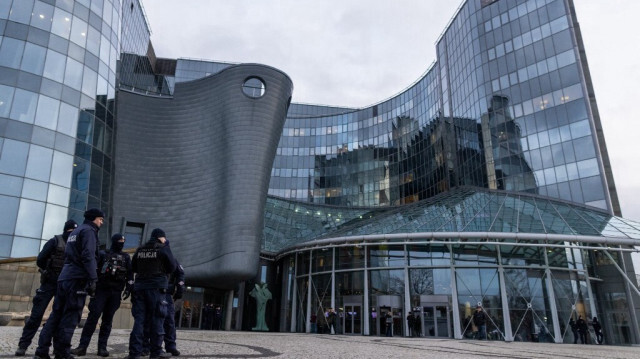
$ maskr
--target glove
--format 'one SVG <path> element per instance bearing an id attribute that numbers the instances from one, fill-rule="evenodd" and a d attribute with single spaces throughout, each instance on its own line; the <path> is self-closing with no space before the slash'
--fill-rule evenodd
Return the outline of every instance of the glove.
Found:
<path id="1" fill-rule="evenodd" d="M 91 297 L 93 297 L 95 296 L 97 281 L 90 281 L 87 286 L 86 290 L 87 294 Z"/>
<path id="2" fill-rule="evenodd" d="M 131 294 L 132 284 L 133 286 L 133 281 L 129 281 L 126 285 L 124 290 L 122 294 L 122 300 L 125 300 L 129 298 Z"/>
<path id="3" fill-rule="evenodd" d="M 178 286 L 175 293 L 174 292 L 173 299 L 176 300 L 181 299 L 183 296 L 184 286 Z"/>

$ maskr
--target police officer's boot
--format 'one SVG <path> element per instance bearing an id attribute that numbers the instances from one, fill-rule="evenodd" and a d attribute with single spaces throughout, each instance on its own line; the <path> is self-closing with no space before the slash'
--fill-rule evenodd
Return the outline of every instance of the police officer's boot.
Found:
<path id="1" fill-rule="evenodd" d="M 97 354 L 99 356 L 103 357 L 107 357 L 109 356 L 109 352 L 104 348 L 99 348 Z"/>
<path id="2" fill-rule="evenodd" d="M 150 356 L 150 359 L 151 359 L 169 358 L 173 356 L 169 353 L 163 352 L 156 356 Z"/>
<path id="3" fill-rule="evenodd" d="M 86 350 L 87 348 L 79 346 L 76 348 L 71 350 L 70 352 L 75 355 L 80 356 L 85 356 L 86 354 Z"/>
<path id="4" fill-rule="evenodd" d="M 15 356 L 25 356 L 26 352 L 26 349 L 28 348 L 18 348 L 15 353 Z"/>
<path id="5" fill-rule="evenodd" d="M 172 349 L 167 349 L 167 351 L 169 354 L 170 352 L 172 356 L 180 356 L 180 351 L 174 348 Z"/>

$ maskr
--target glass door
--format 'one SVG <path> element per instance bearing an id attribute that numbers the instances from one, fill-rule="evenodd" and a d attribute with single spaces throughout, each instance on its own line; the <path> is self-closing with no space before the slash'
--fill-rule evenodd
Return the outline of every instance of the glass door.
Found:
<path id="1" fill-rule="evenodd" d="M 362 307 L 359 305 L 345 305 L 344 310 L 343 322 L 344 334 L 362 334 L 361 320 L 362 316 Z"/>
<path id="2" fill-rule="evenodd" d="M 426 337 L 445 337 L 443 338 L 451 337 L 451 326 L 449 316 L 449 307 L 445 305 L 424 305 L 422 314 L 423 334 Z"/>
<path id="3" fill-rule="evenodd" d="M 435 337 L 450 337 L 450 325 L 448 311 L 449 313 L 448 306 L 435 306 L 435 326 L 436 332 Z"/>

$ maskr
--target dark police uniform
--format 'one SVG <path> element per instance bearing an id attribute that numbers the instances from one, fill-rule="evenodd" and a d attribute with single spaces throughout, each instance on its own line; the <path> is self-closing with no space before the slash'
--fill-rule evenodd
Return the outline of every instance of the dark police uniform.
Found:
<path id="1" fill-rule="evenodd" d="M 175 306 L 174 301 L 182 298 L 185 286 L 184 280 L 185 278 L 184 269 L 176 259 L 176 269 L 169 277 L 168 286 L 166 295 L 167 307 L 167 314 L 163 322 L 164 336 L 164 343 L 166 352 L 170 353 L 174 356 L 179 356 L 181 351 L 177 350 L 176 339 L 175 314 Z M 150 334 L 147 326 L 145 325 L 143 347 L 143 356 L 147 355 L 150 352 L 149 347 L 149 338 Z M 167 240 L 164 245 L 169 245 L 169 241 Z"/>
<path id="2" fill-rule="evenodd" d="M 93 291 L 97 278 L 98 234 L 99 226 L 93 222 L 98 217 L 104 218 L 104 213 L 98 209 L 90 209 L 84 213 L 85 219 L 84 223 L 74 230 L 69 236 L 65 250 L 65 263 L 58 279 L 57 290 L 51 314 L 40 334 L 38 344 L 34 358 L 49 358 L 48 354 L 51 343 L 51 338 L 55 337 L 54 344 L 54 350 L 57 358 L 71 358 L 70 349 L 73 333 L 80 319 L 85 302 L 87 291 Z"/>
<path id="3" fill-rule="evenodd" d="M 176 261 L 176 270 L 171 275 L 169 281 L 169 287 L 166 295 L 166 299 L 168 303 L 168 312 L 164 322 L 164 331 L 165 333 L 164 338 L 165 350 L 175 356 L 179 355 L 181 353 L 177 350 L 176 341 L 175 312 L 174 301 L 182 298 L 184 291 L 185 284 L 184 283 L 185 275 L 183 267 Z"/>
<path id="4" fill-rule="evenodd" d="M 134 324 L 130 336 L 128 358 L 139 358 L 143 352 L 144 331 L 145 327 L 149 327 L 150 349 L 151 358 L 165 357 L 161 347 L 164 335 L 163 323 L 168 311 L 166 296 L 168 284 L 168 276 L 176 270 L 176 262 L 168 245 L 162 244 L 158 238 L 166 237 L 164 232 L 158 228 L 153 230 L 150 240 L 137 249 L 132 259 L 132 270 L 136 274 L 132 299 L 132 314 L 134 318 Z"/>
<path id="5" fill-rule="evenodd" d="M 20 348 L 16 352 L 16 356 L 23 356 L 31 343 L 40 325 L 46 309 L 49 303 L 56 293 L 58 276 L 63 268 L 66 242 L 72 230 L 78 227 L 77 223 L 71 219 L 65 223 L 62 235 L 56 235 L 48 241 L 46 243 L 37 258 L 36 263 L 41 273 L 41 285 L 37 290 L 33 300 L 33 306 L 29 317 L 25 324 L 18 346 Z"/>
<path id="6" fill-rule="evenodd" d="M 111 331 L 114 314 L 120 306 L 122 292 L 127 286 L 127 293 L 131 290 L 129 287 L 133 282 L 133 275 L 130 256 L 122 251 L 124 243 L 118 242 L 125 237 L 120 234 L 114 234 L 111 239 L 111 246 L 109 250 L 100 252 L 100 258 L 98 262 L 99 274 L 95 297 L 91 298 L 89 305 L 89 313 L 85 324 L 83 328 L 78 348 L 71 351 L 75 355 L 81 356 L 86 354 L 86 350 L 90 342 L 99 319 L 102 316 L 98 340 L 98 356 L 108 356 L 107 343 Z"/>

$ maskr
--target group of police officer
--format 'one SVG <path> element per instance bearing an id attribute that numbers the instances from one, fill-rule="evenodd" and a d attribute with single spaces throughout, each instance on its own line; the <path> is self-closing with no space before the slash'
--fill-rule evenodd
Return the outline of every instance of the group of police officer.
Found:
<path id="1" fill-rule="evenodd" d="M 31 313 L 25 324 L 15 356 L 24 356 L 39 327 L 49 302 L 54 298 L 52 311 L 39 336 L 35 359 L 50 358 L 49 349 L 53 342 L 53 351 L 56 359 L 67 359 L 86 355 L 87 349 L 98 322 L 102 318 L 99 332 L 97 356 L 108 357 L 107 343 L 111 330 L 113 317 L 120 305 L 121 300 L 131 297 L 134 325 L 130 335 L 128 359 L 132 359 L 150 355 L 150 359 L 181 355 L 176 346 L 173 300 L 181 299 L 184 291 L 184 270 L 174 258 L 164 231 L 159 228 L 153 230 L 149 240 L 137 249 L 132 258 L 123 251 L 125 237 L 120 234 L 113 234 L 110 248 L 104 252 L 99 250 L 98 232 L 104 221 L 105 213 L 95 207 L 84 212 L 84 222 L 80 226 L 71 219 L 64 224 L 63 233 L 52 238 L 46 243 L 36 259 L 41 275 L 41 286 L 36 292 Z M 77 348 L 71 350 L 71 341 L 74 331 L 80 321 L 87 294 L 91 297 L 89 304 L 89 313 Z M 166 353 L 161 349 L 164 340 Z"/>

